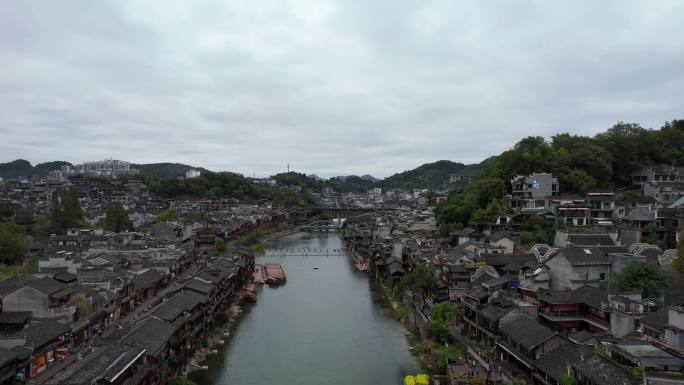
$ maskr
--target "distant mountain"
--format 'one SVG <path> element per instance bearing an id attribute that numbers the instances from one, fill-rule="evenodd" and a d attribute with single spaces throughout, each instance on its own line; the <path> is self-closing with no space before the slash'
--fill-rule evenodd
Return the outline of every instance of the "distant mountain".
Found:
<path id="1" fill-rule="evenodd" d="M 398 188 L 403 189 L 428 188 L 429 189 L 440 189 L 446 186 L 450 174 L 455 174 L 474 175 L 489 161 L 489 159 L 479 164 L 475 164 L 467 165 L 446 160 L 442 160 L 432 163 L 424 164 L 415 169 L 398 173 L 376 183 L 377 186 L 386 189 Z"/>
<path id="2" fill-rule="evenodd" d="M 308 175 L 293 172 L 278 174 L 271 177 L 280 185 L 289 186 L 299 186 L 319 192 L 324 187 L 330 187 L 339 192 L 363 192 L 373 187 L 409 189 L 420 188 L 440 189 L 448 182 L 449 174 L 457 174 L 474 175 L 482 168 L 492 162 L 494 158 L 489 158 L 481 163 L 468 165 L 445 160 L 424 164 L 415 169 L 395 174 L 385 179 L 380 180 L 368 174 L 361 176 L 352 175 L 333 177 L 327 180 L 321 178 L 314 174 Z M 60 169 L 63 165 L 71 165 L 71 163 L 63 161 L 57 161 L 42 163 L 32 166 L 30 162 L 22 159 L 0 164 L 0 177 L 7 179 L 15 178 L 19 176 L 36 177 L 45 177 L 51 171 Z M 152 163 L 148 164 L 131 164 L 131 167 L 151 174 L 160 179 L 173 179 L 185 176 L 186 171 L 193 169 L 200 170 L 201 174 L 209 173 L 206 169 L 179 163 Z"/>
<path id="3" fill-rule="evenodd" d="M 361 177 L 354 175 L 348 176 L 342 176 L 330 178 L 326 183 L 326 185 L 333 188 L 337 192 L 347 193 L 350 192 L 365 192 L 369 189 L 373 187 L 374 181 L 364 179 Z"/>
<path id="4" fill-rule="evenodd" d="M 148 172 L 158 178 L 163 179 L 171 179 L 185 176 L 186 171 L 191 170 L 199 170 L 202 174 L 209 171 L 200 167 L 195 167 L 184 164 L 176 163 L 152 163 L 150 164 L 131 164 L 131 167 L 139 170 Z"/>
<path id="5" fill-rule="evenodd" d="M 50 171 L 60 170 L 62 166 L 71 166 L 72 164 L 68 162 L 64 161 L 52 161 L 50 162 L 40 163 L 34 166 L 34 170 L 42 176 L 46 176 Z"/>
<path id="6" fill-rule="evenodd" d="M 46 177 L 50 171 L 58 170 L 63 166 L 72 164 L 65 161 L 54 161 L 42 163 L 32 166 L 30 162 L 22 159 L 19 159 L 14 161 L 5 163 L 0 163 L 0 177 L 7 179 L 15 178 L 19 176 L 36 177 Z M 153 163 L 151 164 L 131 164 L 131 167 L 142 171 L 146 171 L 152 174 L 159 179 L 171 179 L 181 176 L 185 176 L 185 172 L 191 169 L 196 169 L 204 173 L 209 171 L 205 169 L 178 163 Z"/>
<path id="7" fill-rule="evenodd" d="M 7 179 L 15 178 L 19 176 L 34 177 L 44 177 L 51 171 L 58 170 L 64 165 L 72 165 L 68 162 L 60 161 L 56 161 L 37 164 L 34 168 L 31 163 L 23 159 L 18 159 L 14 161 L 5 163 L 0 163 L 0 177 Z"/>

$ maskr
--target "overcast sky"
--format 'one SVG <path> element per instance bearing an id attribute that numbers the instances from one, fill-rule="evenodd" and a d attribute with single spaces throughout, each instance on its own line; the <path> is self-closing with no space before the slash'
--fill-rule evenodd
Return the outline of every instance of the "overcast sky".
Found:
<path id="1" fill-rule="evenodd" d="M 368 173 L 380 178 L 442 158 L 471 164 L 507 149 L 524 136 L 537 135 L 548 137 L 559 132 L 593 135 L 622 120 L 656 128 L 671 119 L 684 117 L 684 1 L 666 1 L 545 1 L 254 0 L 180 1 L 56 1 L 0 0 L 0 162 L 23 158 L 35 163 L 53 160 L 82 161 L 115 158 L 139 163 L 177 162 L 264 177 L 284 170 L 289 162 L 293 170 L 325 176 Z"/>

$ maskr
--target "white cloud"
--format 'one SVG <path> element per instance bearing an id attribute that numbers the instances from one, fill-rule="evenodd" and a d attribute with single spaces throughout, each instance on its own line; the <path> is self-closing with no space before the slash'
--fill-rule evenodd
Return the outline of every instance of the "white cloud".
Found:
<path id="1" fill-rule="evenodd" d="M 337 0 L 188 1 L 76 1 L 54 2 L 0 0 L 0 120 L 0 162 L 22 157 L 35 162 L 61 159 L 74 162 L 113 157 L 139 162 L 179 161 L 215 169 L 267 175 L 283 170 L 288 162 L 300 171 L 326 176 L 352 173 L 384 176 L 442 158 L 472 163 L 505 150 L 526 135 L 549 136 L 561 130 L 590 135 L 622 119 L 653 128 L 681 114 L 684 59 L 684 27 L 679 21 L 684 5 L 675 1 L 628 1 L 555 3 L 539 1 L 455 2 L 446 0 L 430 2 Z"/>

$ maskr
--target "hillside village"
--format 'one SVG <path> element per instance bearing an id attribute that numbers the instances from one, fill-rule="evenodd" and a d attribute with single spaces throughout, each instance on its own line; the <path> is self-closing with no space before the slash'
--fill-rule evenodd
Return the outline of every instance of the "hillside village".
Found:
<path id="1" fill-rule="evenodd" d="M 239 312 L 251 282 L 259 241 L 267 234 L 290 230 L 315 220 L 338 224 L 350 262 L 379 282 L 416 336 L 462 348 L 439 369 L 433 368 L 435 380 L 450 384 L 495 384 L 515 381 L 548 385 L 639 384 L 681 383 L 684 360 L 684 286 L 677 249 L 684 224 L 684 166 L 642 166 L 631 174 L 629 191 L 595 187 L 582 193 L 567 193 L 559 177 L 543 170 L 513 176 L 494 202 L 466 224 L 451 227 L 440 222 L 440 209 L 479 181 L 471 174 L 449 174 L 443 189 L 385 189 L 375 186 L 364 192 L 340 192 L 327 185 L 317 190 L 275 177 L 248 182 L 293 194 L 309 194 L 318 204 L 300 206 L 267 199 L 240 199 L 229 196 L 188 196 L 173 198 L 159 195 L 125 166 L 121 175 L 62 175 L 66 168 L 45 178 L 3 181 L 0 185 L 5 231 L 23 235 L 26 249 L 4 255 L 0 283 L 0 384 L 166 384 L 190 371 L 202 369 L 201 361 L 220 337 L 215 332 Z M 446 334 L 436 338 L 434 309 L 452 303 L 458 314 L 449 319 Z M 178 178 L 175 187 L 186 189 L 200 171 Z"/>
<path id="2" fill-rule="evenodd" d="M 562 385 L 571 381 L 582 384 L 681 383 L 684 348 L 681 330 L 684 326 L 684 286 L 676 249 L 682 229 L 684 168 L 668 166 L 643 167 L 633 174 L 633 184 L 643 192 L 638 196 L 621 194 L 609 189 L 588 191 L 583 195 L 566 195 L 555 176 L 547 172 L 516 176 L 509 181 L 512 193 L 503 198 L 508 206 L 507 213 L 474 222 L 469 226 L 438 236 L 431 210 L 417 211 L 404 207 L 389 215 L 360 218 L 346 224 L 345 240 L 358 265 L 363 267 L 395 289 L 406 290 L 406 279 L 428 265 L 436 281 L 428 296 L 420 295 L 421 285 L 410 286 L 402 301 L 410 297 L 405 322 L 421 330 L 423 336 L 431 334 L 433 311 L 437 304 L 448 302 L 457 304 L 458 314 L 449 328 L 449 339 L 466 347 L 471 359 L 450 361 L 447 370 L 449 384 L 499 383 L 508 378 L 530 383 Z M 524 239 L 533 231 L 554 231 L 550 243 L 530 243 Z M 452 181 L 463 182 L 463 175 L 452 175 Z M 446 196 L 435 196 L 437 202 Z"/>

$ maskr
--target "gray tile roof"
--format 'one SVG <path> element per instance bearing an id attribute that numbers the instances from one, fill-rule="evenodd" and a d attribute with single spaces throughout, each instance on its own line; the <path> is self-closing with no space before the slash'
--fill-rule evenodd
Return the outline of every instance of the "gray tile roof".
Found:
<path id="1" fill-rule="evenodd" d="M 511 305 L 505 306 L 500 306 L 492 304 L 487 304 L 480 310 L 480 314 L 486 319 L 493 322 L 498 320 L 507 314 L 516 309 L 516 307 Z"/>
<path id="2" fill-rule="evenodd" d="M 610 260 L 606 252 L 602 249 L 594 247 L 568 247 L 560 250 L 553 258 L 557 257 L 558 255 L 562 255 L 573 265 L 610 265 Z"/>
<path id="3" fill-rule="evenodd" d="M 631 212 L 623 218 L 623 220 L 630 221 L 642 221 L 646 222 L 655 221 L 655 213 L 643 207 L 638 207 L 638 209 Z"/>
<path id="4" fill-rule="evenodd" d="M 583 361 L 577 362 L 573 366 L 582 376 L 588 378 L 593 384 L 612 385 L 631 385 L 635 384 L 635 380 L 623 369 L 606 359 L 598 355 L 594 354 Z"/>
<path id="5" fill-rule="evenodd" d="M 494 232 L 487 238 L 491 241 L 495 242 L 505 238 L 507 238 L 511 239 L 511 237 L 501 232 Z"/>
<path id="6" fill-rule="evenodd" d="M 51 319 L 44 319 L 32 322 L 28 332 L 25 345 L 33 347 L 33 349 L 37 349 L 46 344 L 71 331 L 70 326 L 58 322 Z"/>
<path id="7" fill-rule="evenodd" d="M 18 277 L 3 281 L 0 282 L 0 296 L 4 296 L 10 294 L 19 289 L 23 287 L 30 281 L 39 279 L 34 276 L 29 274 L 25 274 Z"/>
<path id="8" fill-rule="evenodd" d="M 162 303 L 162 305 L 155 311 L 153 315 L 158 318 L 168 322 L 173 322 L 186 311 L 190 311 L 202 303 L 206 302 L 208 296 L 194 293 L 182 293 Z"/>
<path id="9" fill-rule="evenodd" d="M 50 295 L 54 295 L 69 287 L 63 283 L 48 277 L 45 277 L 37 280 L 32 280 L 27 283 L 26 286 L 33 288 L 45 294 Z"/>
<path id="10" fill-rule="evenodd" d="M 586 304 L 598 309 L 601 309 L 601 302 L 607 303 L 608 299 L 608 295 L 607 291 L 593 286 L 586 285 L 573 290 L 559 291 L 552 291 L 541 293 L 539 293 L 539 299 L 552 304 L 574 304 L 581 303 Z"/>
<path id="11" fill-rule="evenodd" d="M 155 270 L 149 270 L 141 274 L 134 277 L 131 281 L 135 290 L 143 290 L 154 286 L 163 279 L 163 275 L 159 271 Z"/>
<path id="12" fill-rule="evenodd" d="M 171 338 L 176 329 L 166 322 L 155 318 L 147 318 L 120 341 L 126 344 L 135 345 L 141 347 L 146 350 L 148 354 L 153 355 L 157 354 L 161 349 Z"/>
<path id="13" fill-rule="evenodd" d="M 555 349 L 539 358 L 534 362 L 534 366 L 540 371 L 548 375 L 559 383 L 563 383 L 560 376 L 567 373 L 568 367 L 589 357 L 594 354 L 593 348 L 588 346 L 569 343 L 564 343 Z"/>
<path id="14" fill-rule="evenodd" d="M 204 294 L 210 294 L 214 290 L 216 286 L 212 283 L 205 283 L 198 279 L 191 279 L 185 286 L 185 288 L 191 290 Z"/>
<path id="15" fill-rule="evenodd" d="M 523 253 L 519 254 L 481 254 L 481 258 L 485 261 L 486 264 L 491 266 L 501 272 L 504 267 L 511 264 L 528 265 L 538 264 L 538 262 L 535 255 L 530 253 Z"/>
<path id="16" fill-rule="evenodd" d="M 26 312 L 4 312 L 0 313 L 0 324 L 25 324 L 31 316 L 32 312 L 28 311 Z"/>
<path id="17" fill-rule="evenodd" d="M 568 234 L 568 241 L 577 246 L 614 246 L 615 242 L 613 240 L 608 234 Z"/>
<path id="18" fill-rule="evenodd" d="M 500 327 L 501 333 L 509 337 L 523 348 L 527 350 L 531 349 L 541 344 L 558 333 L 547 327 L 540 324 L 535 320 L 528 317 L 522 314 L 518 314 L 509 320 L 505 324 Z"/>
<path id="19" fill-rule="evenodd" d="M 108 383 L 114 383 L 122 371 L 129 365 L 136 361 L 140 355 L 144 353 L 144 349 L 140 347 L 117 343 L 106 346 L 87 356 L 79 362 L 73 365 L 50 380 L 49 384 L 76 385 L 99 383 L 104 379 Z"/>
<path id="20" fill-rule="evenodd" d="M 668 308 L 664 308 L 653 312 L 652 312 L 643 317 L 641 320 L 642 323 L 654 329 L 659 330 L 663 330 L 668 323 Z"/>
<path id="21" fill-rule="evenodd" d="M 0 347 L 0 368 L 16 359 L 17 355 L 13 352 L 11 350 Z"/>

